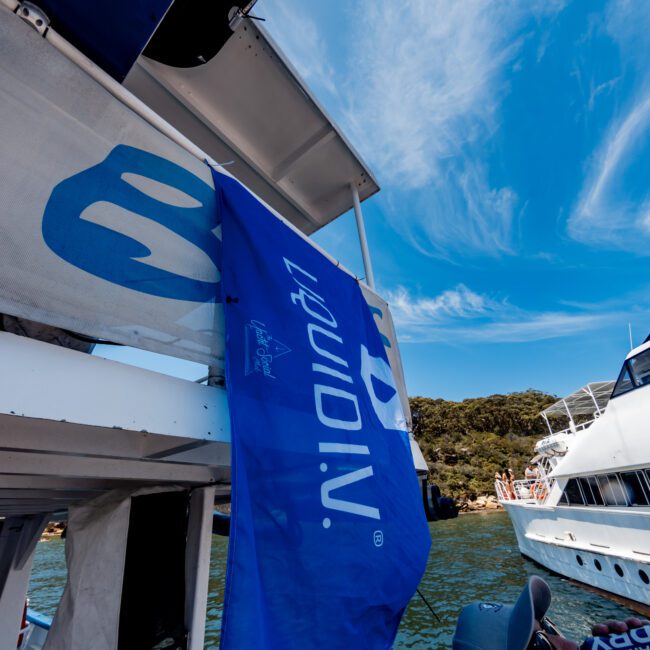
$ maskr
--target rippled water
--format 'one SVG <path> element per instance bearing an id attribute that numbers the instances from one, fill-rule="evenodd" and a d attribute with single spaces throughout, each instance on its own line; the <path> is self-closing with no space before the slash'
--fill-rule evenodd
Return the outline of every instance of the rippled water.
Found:
<path id="1" fill-rule="evenodd" d="M 394 648 L 423 650 L 449 648 L 458 613 L 464 605 L 475 600 L 515 602 L 528 576 L 535 573 L 544 577 L 551 586 L 554 599 L 549 615 L 568 636 L 578 639 L 586 636 L 592 622 L 609 618 L 624 618 L 634 614 L 630 610 L 554 576 L 521 557 L 506 513 L 486 513 L 460 517 L 456 520 L 431 524 L 432 548 L 426 574 L 419 587 L 442 621 L 437 623 L 417 594 L 413 599 L 403 620 Z M 29 597 L 32 608 L 52 616 L 65 582 L 64 543 L 59 540 L 39 543 L 35 558 Z M 208 618 L 206 629 L 206 648 L 214 650 L 218 647 L 228 539 L 214 537 L 209 587 Z"/>
<path id="2" fill-rule="evenodd" d="M 441 623 L 432 620 L 431 614 L 416 594 L 404 618 L 394 648 L 411 648 L 420 650 L 450 648 L 457 615 L 464 605 L 477 600 L 514 603 L 530 574 L 541 575 L 551 585 L 553 600 L 549 615 L 567 637 L 578 640 L 587 636 L 592 623 L 610 618 L 624 618 L 634 615 L 632 611 L 549 573 L 520 555 L 509 518 L 505 512 L 464 515 L 455 520 L 430 524 L 432 548 L 426 573 L 420 588 L 440 618 Z"/>

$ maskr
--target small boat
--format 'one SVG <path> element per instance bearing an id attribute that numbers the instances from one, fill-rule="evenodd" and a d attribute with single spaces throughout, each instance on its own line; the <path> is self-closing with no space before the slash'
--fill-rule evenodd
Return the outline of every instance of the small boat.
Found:
<path id="1" fill-rule="evenodd" d="M 497 480 L 495 487 L 500 502 L 510 515 L 521 553 L 554 572 L 626 600 L 638 608 L 650 605 L 650 444 L 647 433 L 647 424 L 650 420 L 650 338 L 627 355 L 617 380 L 591 383 L 558 401 L 540 414 L 549 428 L 549 435 L 537 442 L 532 462 L 537 463 L 538 475 L 533 479 L 514 481 L 513 486 Z"/>
<path id="2" fill-rule="evenodd" d="M 25 618 L 25 624 L 21 633 L 17 650 L 41 650 L 45 642 L 52 623 L 52 619 L 37 612 L 27 607 Z"/>

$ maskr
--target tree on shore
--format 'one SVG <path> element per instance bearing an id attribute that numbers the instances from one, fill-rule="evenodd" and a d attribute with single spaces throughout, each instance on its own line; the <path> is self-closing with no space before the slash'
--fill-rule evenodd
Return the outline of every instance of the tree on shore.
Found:
<path id="1" fill-rule="evenodd" d="M 556 401 L 557 397 L 533 389 L 523 392 L 468 399 L 459 402 L 421 397 L 410 398 L 414 434 L 430 467 L 430 480 L 440 486 L 443 494 L 459 499 L 474 499 L 481 494 L 494 493 L 494 472 L 511 466 L 518 477 L 523 478 L 523 470 L 533 453 L 535 442 L 548 432 L 538 413 Z"/>

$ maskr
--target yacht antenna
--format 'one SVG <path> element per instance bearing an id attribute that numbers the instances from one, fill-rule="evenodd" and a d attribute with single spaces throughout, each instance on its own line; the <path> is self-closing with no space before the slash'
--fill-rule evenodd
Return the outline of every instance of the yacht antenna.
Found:
<path id="1" fill-rule="evenodd" d="M 633 347 L 633 342 L 632 331 L 631 322 L 628 322 L 629 337 L 630 345 L 630 350 L 632 350 L 634 346 Z"/>

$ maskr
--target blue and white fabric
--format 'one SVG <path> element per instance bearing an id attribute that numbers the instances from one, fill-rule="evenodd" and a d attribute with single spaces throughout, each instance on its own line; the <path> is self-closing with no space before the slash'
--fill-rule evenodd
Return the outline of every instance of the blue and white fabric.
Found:
<path id="1" fill-rule="evenodd" d="M 220 173 L 214 173 L 223 243 L 221 280 L 226 323 L 226 375 L 232 425 L 233 504 L 221 649 L 390 648 L 404 611 L 424 571 L 430 544 L 401 405 L 380 335 L 357 281 L 339 268 L 273 214 L 236 181 Z"/>

